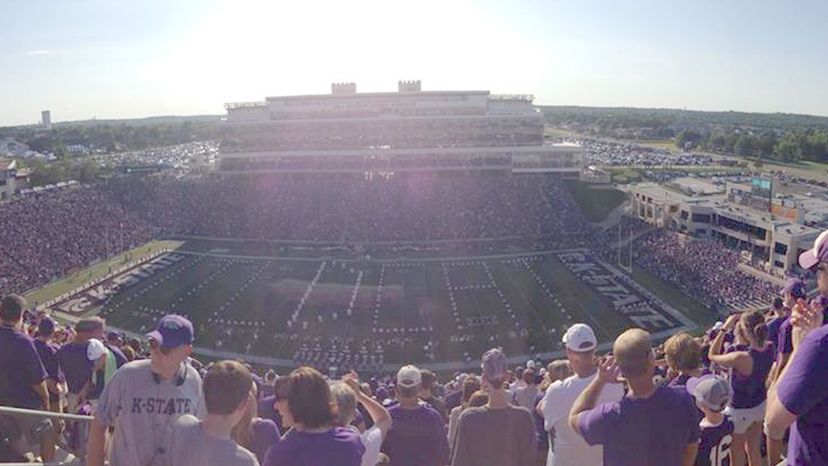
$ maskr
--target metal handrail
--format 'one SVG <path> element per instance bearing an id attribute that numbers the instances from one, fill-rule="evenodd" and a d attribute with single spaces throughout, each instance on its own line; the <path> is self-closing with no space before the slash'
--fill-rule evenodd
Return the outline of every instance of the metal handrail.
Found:
<path id="1" fill-rule="evenodd" d="M 91 421 L 95 418 L 92 416 L 80 415 L 47 411 L 18 408 L 4 406 L 0 406 L 0 414 L 18 414 L 29 415 L 37 417 L 72 420 L 75 421 Z"/>
<path id="2" fill-rule="evenodd" d="M 4 406 L 0 406 L 0 415 L 24 415 L 42 418 L 59 419 L 63 419 L 69 421 L 75 421 L 88 422 L 94 420 L 93 416 L 53 412 L 49 411 L 27 409 Z M 69 463 L 59 462 L 35 462 L 33 463 L 0 463 L 0 466 L 66 466 L 69 464 L 80 464 L 73 462 Z"/>

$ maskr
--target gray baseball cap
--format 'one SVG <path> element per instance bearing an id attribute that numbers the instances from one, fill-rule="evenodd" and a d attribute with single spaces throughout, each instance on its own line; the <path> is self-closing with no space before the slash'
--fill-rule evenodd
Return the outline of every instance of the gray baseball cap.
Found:
<path id="1" fill-rule="evenodd" d="M 723 410 L 732 398 L 732 388 L 727 380 L 714 375 L 705 375 L 701 377 L 692 378 L 687 381 L 686 388 L 689 393 L 695 398 L 697 402 L 714 411 L 719 412 Z"/>

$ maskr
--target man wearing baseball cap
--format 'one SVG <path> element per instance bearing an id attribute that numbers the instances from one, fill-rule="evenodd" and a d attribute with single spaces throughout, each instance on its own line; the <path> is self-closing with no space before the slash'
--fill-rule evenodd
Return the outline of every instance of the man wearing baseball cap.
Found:
<path id="1" fill-rule="evenodd" d="M 595 363 L 595 350 L 597 346 L 597 340 L 592 328 L 581 322 L 570 327 L 564 335 L 562 341 L 573 375 L 563 380 L 556 381 L 548 387 L 540 408 L 544 418 L 544 427 L 549 434 L 550 446 L 546 462 L 547 466 L 588 466 L 602 463 L 603 448 L 599 445 L 591 446 L 572 430 L 569 424 L 569 413 L 576 399 L 596 376 L 597 370 Z M 597 404 L 619 401 L 623 395 L 623 388 L 618 384 L 604 386 Z"/>
<path id="2" fill-rule="evenodd" d="M 770 445 L 774 442 L 781 442 L 788 427 L 790 427 L 787 461 L 789 465 L 806 465 L 811 466 L 828 465 L 828 370 L 828 326 L 824 325 L 825 311 L 822 298 L 809 305 L 795 305 L 790 321 L 792 328 L 791 334 L 792 350 L 788 363 L 769 390 L 765 422 L 765 431 Z M 828 296 L 828 231 L 824 231 L 817 237 L 813 249 L 800 254 L 799 261 L 801 266 L 816 273 L 818 289 L 822 296 Z"/>
<path id="3" fill-rule="evenodd" d="M 422 384 L 422 376 L 420 370 L 412 365 L 406 365 L 399 369 L 396 379 L 396 392 L 399 403 L 387 409 L 392 417 L 392 425 L 383 443 L 382 452 L 389 456 L 394 466 L 445 466 L 449 460 L 449 446 L 444 422 L 440 414 L 418 397 Z"/>
<path id="4" fill-rule="evenodd" d="M 196 370 L 184 363 L 191 353 L 195 336 L 192 323 L 183 316 L 172 314 L 161 318 L 155 331 L 149 333 L 150 359 L 130 362 L 121 367 L 106 386 L 100 397 L 89 437 L 87 463 L 91 466 L 104 466 L 105 451 L 110 450 L 110 464 L 129 466 L 164 465 L 170 460 L 166 456 L 166 449 L 171 430 L 177 419 L 184 414 L 193 414 L 202 419 L 206 413 L 201 387 L 202 381 Z M 111 447 L 106 449 L 106 431 L 109 426 L 115 426 L 115 433 Z"/>
<path id="5" fill-rule="evenodd" d="M 531 414 L 526 408 L 512 405 L 505 384 L 508 373 L 507 359 L 501 349 L 493 348 L 484 353 L 482 359 L 482 389 L 490 395 L 487 404 L 479 407 L 471 407 L 463 411 L 458 422 L 457 435 L 453 451 L 452 466 L 528 466 L 537 464 L 537 449 L 535 445 L 535 426 Z"/>

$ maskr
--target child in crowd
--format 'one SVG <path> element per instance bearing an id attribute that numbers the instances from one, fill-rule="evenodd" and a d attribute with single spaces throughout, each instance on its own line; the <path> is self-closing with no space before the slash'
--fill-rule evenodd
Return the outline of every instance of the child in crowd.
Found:
<path id="1" fill-rule="evenodd" d="M 712 375 L 706 375 L 698 378 L 691 378 L 687 383 L 687 390 L 695 398 L 697 407 L 701 410 L 704 416 L 700 423 L 701 435 L 695 466 L 731 466 L 731 456 L 730 451 L 734 426 L 732 420 L 723 412 L 732 397 L 732 390 L 729 383 L 723 378 Z"/>

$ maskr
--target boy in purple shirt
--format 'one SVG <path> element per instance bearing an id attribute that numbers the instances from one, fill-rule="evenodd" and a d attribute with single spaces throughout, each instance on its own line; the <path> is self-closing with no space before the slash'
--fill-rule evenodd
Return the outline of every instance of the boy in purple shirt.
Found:
<path id="1" fill-rule="evenodd" d="M 613 355 L 600 362 L 598 375 L 576 400 L 570 412 L 569 422 L 572 429 L 591 445 L 604 445 L 604 466 L 691 466 L 695 461 L 700 433 L 698 422 L 698 411 L 693 401 L 684 388 L 659 386 L 654 385 L 655 359 L 649 333 L 640 329 L 630 329 L 620 335 L 613 345 Z M 629 391 L 621 401 L 594 406 L 604 386 L 609 383 L 619 383 L 618 375 L 623 376 L 629 384 Z"/>
<path id="2" fill-rule="evenodd" d="M 731 419 L 723 412 L 732 397 L 732 389 L 727 380 L 713 375 L 706 375 L 701 377 L 690 379 L 687 384 L 687 390 L 695 399 L 697 407 L 704 413 L 704 417 L 700 423 L 701 435 L 695 466 L 731 466 L 731 460 L 730 450 L 733 438 L 734 425 Z"/>

